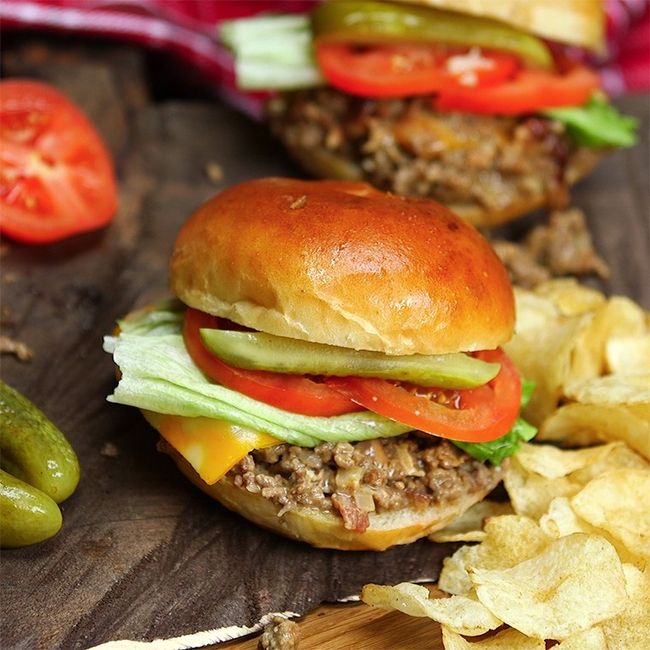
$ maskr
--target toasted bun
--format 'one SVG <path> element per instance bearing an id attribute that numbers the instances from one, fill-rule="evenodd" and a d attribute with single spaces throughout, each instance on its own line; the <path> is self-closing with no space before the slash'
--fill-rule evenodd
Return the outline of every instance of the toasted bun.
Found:
<path id="1" fill-rule="evenodd" d="M 513 295 L 506 270 L 489 245 L 476 230 L 442 206 L 430 200 L 399 197 L 380 192 L 363 183 L 328 181 L 301 181 L 275 178 L 249 181 L 226 190 L 203 205 L 182 228 L 176 243 L 171 266 L 171 289 L 189 306 L 271 334 L 360 349 L 377 350 L 390 354 L 436 354 L 494 348 L 510 339 L 514 321 Z"/>
<path id="2" fill-rule="evenodd" d="M 493 468 L 493 482 L 483 491 L 463 494 L 451 503 L 418 510 L 410 508 L 378 514 L 370 513 L 370 527 L 361 534 L 344 528 L 341 517 L 313 508 L 299 507 L 278 516 L 280 508 L 259 494 L 255 494 L 236 486 L 227 476 L 211 486 L 206 484 L 184 458 L 168 445 L 164 444 L 161 448 L 173 458 L 182 472 L 200 489 L 229 509 L 243 516 L 257 525 L 290 538 L 308 543 L 315 547 L 345 550 L 370 550 L 381 551 L 398 544 L 408 544 L 446 526 L 473 505 L 484 498 L 502 479 L 502 468 Z"/>
<path id="3" fill-rule="evenodd" d="M 495 19 L 542 37 L 561 42 L 597 50 L 602 49 L 604 41 L 604 3 L 598 0 L 396 0 L 401 2 L 417 3 L 433 7 Z"/>

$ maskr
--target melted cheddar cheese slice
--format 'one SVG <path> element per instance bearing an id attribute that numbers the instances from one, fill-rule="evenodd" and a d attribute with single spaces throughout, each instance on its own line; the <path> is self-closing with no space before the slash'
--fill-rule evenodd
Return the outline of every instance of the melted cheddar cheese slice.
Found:
<path id="1" fill-rule="evenodd" d="M 203 417 L 187 417 L 161 414 L 143 410 L 144 415 L 150 424 L 159 431 L 162 437 L 184 457 L 207 484 L 213 484 L 225 475 L 229 470 L 252 450 L 271 446 L 282 442 L 269 435 L 241 427 L 225 421 Z"/>

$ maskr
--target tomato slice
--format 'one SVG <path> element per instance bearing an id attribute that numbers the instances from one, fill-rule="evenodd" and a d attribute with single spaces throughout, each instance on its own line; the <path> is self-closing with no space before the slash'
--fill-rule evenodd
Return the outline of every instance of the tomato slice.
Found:
<path id="1" fill-rule="evenodd" d="M 413 44 L 409 45 L 380 45 L 362 46 L 331 42 L 321 42 L 316 45 L 316 57 L 322 73 L 331 85 L 350 94 L 368 97 L 399 97 L 428 94 L 449 88 L 484 87 L 500 83 L 511 77 L 518 68 L 518 59 L 514 55 L 497 52 L 486 52 L 474 48 L 469 52 L 438 45 Z"/>
<path id="2" fill-rule="evenodd" d="M 326 385 L 302 376 L 240 369 L 227 364 L 214 355 L 203 345 L 199 332 L 200 328 L 220 328 L 220 319 L 195 309 L 188 308 L 184 320 L 183 334 L 187 350 L 195 363 L 209 378 L 225 386 L 258 400 L 288 411 L 313 416 L 332 416 L 362 410 L 362 407 L 340 392 Z"/>
<path id="3" fill-rule="evenodd" d="M 506 434 L 512 427 L 519 413 L 521 394 L 521 378 L 513 363 L 501 349 L 474 353 L 480 359 L 501 364 L 501 371 L 489 384 L 473 389 L 454 391 L 433 391 L 433 395 L 423 395 L 412 387 L 383 380 L 351 377 L 326 379 L 327 383 L 366 408 L 398 422 L 411 426 L 415 429 L 438 436 L 466 442 L 480 442 L 493 440 Z"/>
<path id="4" fill-rule="evenodd" d="M 583 105 L 601 85 L 596 73 L 584 66 L 577 66 L 565 74 L 554 73 L 540 70 L 521 70 L 515 78 L 495 86 L 483 89 L 479 92 L 458 87 L 443 89 L 435 101 L 436 108 L 440 110 L 455 110 L 476 113 L 508 115 L 515 115 L 533 112 L 546 108 Z"/>
<path id="5" fill-rule="evenodd" d="M 11 79 L 0 82 L 0 231 L 14 239 L 28 243 L 42 243 L 54 241 L 79 232 L 98 228 L 106 224 L 116 212 L 117 190 L 110 155 L 95 129 L 84 115 L 69 99 L 52 87 L 36 81 Z"/>

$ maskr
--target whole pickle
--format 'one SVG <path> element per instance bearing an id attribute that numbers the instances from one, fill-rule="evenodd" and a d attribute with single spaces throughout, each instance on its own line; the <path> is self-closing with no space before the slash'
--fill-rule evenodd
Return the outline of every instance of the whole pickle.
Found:
<path id="1" fill-rule="evenodd" d="M 79 465 L 75 452 L 59 429 L 33 404 L 26 398 L 3 382 L 0 383 L 0 467 L 17 478 L 45 493 L 58 504 L 70 496 L 76 488 L 79 480 Z"/>
<path id="2" fill-rule="evenodd" d="M 57 504 L 69 497 L 76 489 L 79 479 L 79 465 L 75 452 L 59 429 L 31 402 L 15 390 L 0 381 L 0 547 L 13 548 L 40 542 L 56 534 L 62 526 L 62 516 Z"/>
<path id="3" fill-rule="evenodd" d="M 51 498 L 41 491 L 27 484 L 4 471 L 0 469 L 0 547 L 5 548 L 15 548 L 37 543 L 49 538 L 56 534 L 60 530 L 62 523 L 62 516 L 58 506 Z"/>

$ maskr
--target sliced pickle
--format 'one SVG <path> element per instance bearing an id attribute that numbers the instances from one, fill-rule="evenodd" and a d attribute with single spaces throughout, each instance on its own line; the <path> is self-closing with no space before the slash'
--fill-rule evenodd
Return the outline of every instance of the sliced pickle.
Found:
<path id="1" fill-rule="evenodd" d="M 488 363 L 462 353 L 439 355 L 388 355 L 380 352 L 359 350 L 321 344 L 258 332 L 244 332 L 203 328 L 199 331 L 206 348 L 228 364 L 242 369 L 271 371 L 276 373 L 369 377 L 403 381 L 426 387 L 455 388 L 472 388 L 485 384 L 496 376 L 500 368 L 499 363 Z"/>

